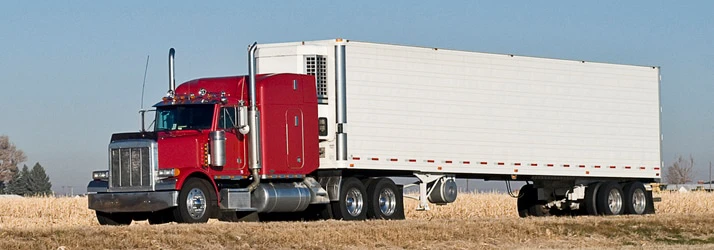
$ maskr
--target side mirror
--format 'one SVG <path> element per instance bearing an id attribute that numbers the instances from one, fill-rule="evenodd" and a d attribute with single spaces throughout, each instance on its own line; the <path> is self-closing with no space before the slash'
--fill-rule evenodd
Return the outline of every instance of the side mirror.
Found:
<path id="1" fill-rule="evenodd" d="M 248 116 L 247 107 L 242 105 L 236 108 L 237 123 L 235 125 L 239 132 L 244 135 L 250 132 L 250 128 L 248 125 Z"/>

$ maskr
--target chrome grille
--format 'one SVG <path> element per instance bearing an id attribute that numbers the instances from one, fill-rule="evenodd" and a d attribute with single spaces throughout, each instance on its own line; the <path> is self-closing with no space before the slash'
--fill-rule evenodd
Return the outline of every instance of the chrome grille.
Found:
<path id="1" fill-rule="evenodd" d="M 153 168 L 154 157 L 152 157 L 155 147 L 151 142 L 135 141 L 133 142 L 117 142 L 110 144 L 109 153 L 110 189 L 123 190 L 149 190 L 153 185 Z"/>

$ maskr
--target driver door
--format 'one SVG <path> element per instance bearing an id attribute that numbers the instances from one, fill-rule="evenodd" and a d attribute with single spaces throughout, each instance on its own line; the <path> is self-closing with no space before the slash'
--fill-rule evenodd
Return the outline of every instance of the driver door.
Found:
<path id="1" fill-rule="evenodd" d="M 226 163 L 222 170 L 218 169 L 215 175 L 242 176 L 249 173 L 246 169 L 247 164 L 245 156 L 247 155 L 246 139 L 245 136 L 239 133 L 235 126 L 237 122 L 237 113 L 235 107 L 220 107 L 220 114 L 218 122 L 218 129 L 225 131 L 226 141 Z"/>

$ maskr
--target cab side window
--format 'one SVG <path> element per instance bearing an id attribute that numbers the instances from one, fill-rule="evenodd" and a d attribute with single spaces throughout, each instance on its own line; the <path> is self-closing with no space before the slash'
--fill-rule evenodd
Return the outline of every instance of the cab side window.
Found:
<path id="1" fill-rule="evenodd" d="M 218 127 L 223 129 L 236 127 L 235 126 L 236 122 L 236 109 L 233 107 L 223 107 L 225 108 L 221 108 L 221 113 L 220 115 Z"/>

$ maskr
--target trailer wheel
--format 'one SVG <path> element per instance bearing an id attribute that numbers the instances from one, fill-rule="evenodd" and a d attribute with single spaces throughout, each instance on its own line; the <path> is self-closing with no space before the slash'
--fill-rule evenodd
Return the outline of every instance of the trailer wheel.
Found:
<path id="1" fill-rule="evenodd" d="M 604 182 L 600 187 L 597 192 L 596 196 L 597 200 L 596 199 L 597 211 L 602 215 L 618 215 L 622 214 L 624 210 L 623 201 L 623 197 L 624 197 L 622 189 L 618 183 L 614 182 Z"/>
<path id="2" fill-rule="evenodd" d="M 597 204 L 597 193 L 602 183 L 598 182 L 594 182 L 596 183 L 591 183 L 587 186 L 585 194 L 584 202 L 585 208 L 581 208 L 583 212 L 584 215 L 598 215 Z"/>
<path id="3" fill-rule="evenodd" d="M 96 216 L 98 221 L 100 225 L 108 225 L 113 226 L 126 225 L 130 225 L 132 221 L 132 214 L 130 213 L 110 213 L 98 211 L 96 211 Z"/>
<path id="4" fill-rule="evenodd" d="M 366 219 L 367 209 L 368 205 L 366 191 L 362 182 L 353 177 L 343 179 L 340 188 L 339 201 L 332 203 L 332 211 L 335 219 L 350 220 L 362 220 Z"/>
<path id="5" fill-rule="evenodd" d="M 544 206 L 544 202 L 538 200 L 538 196 L 537 189 L 531 184 L 527 184 L 522 187 L 519 192 L 519 196 L 517 201 L 517 205 L 518 211 L 520 217 L 536 216 L 537 217 L 546 216 L 550 216 L 549 210 Z"/>
<path id="6" fill-rule="evenodd" d="M 625 204 L 624 209 L 625 214 L 631 214 L 640 215 L 645 214 L 649 205 L 650 201 L 647 196 L 647 193 L 643 184 L 639 182 L 632 182 L 625 185 L 623 189 L 624 194 L 624 198 L 623 200 Z"/>
<path id="7" fill-rule="evenodd" d="M 367 217 L 371 219 L 404 220 L 403 199 L 402 193 L 391 179 L 387 178 L 379 178 L 368 182 L 367 193 L 369 197 L 368 202 Z"/>
<path id="8" fill-rule="evenodd" d="M 179 194 L 178 203 L 178 207 L 174 208 L 173 213 L 174 220 L 179 223 L 206 223 L 213 212 L 214 206 L 211 201 L 215 199 L 211 198 L 214 193 L 210 183 L 205 180 L 197 178 L 189 178 L 184 184 Z"/>

